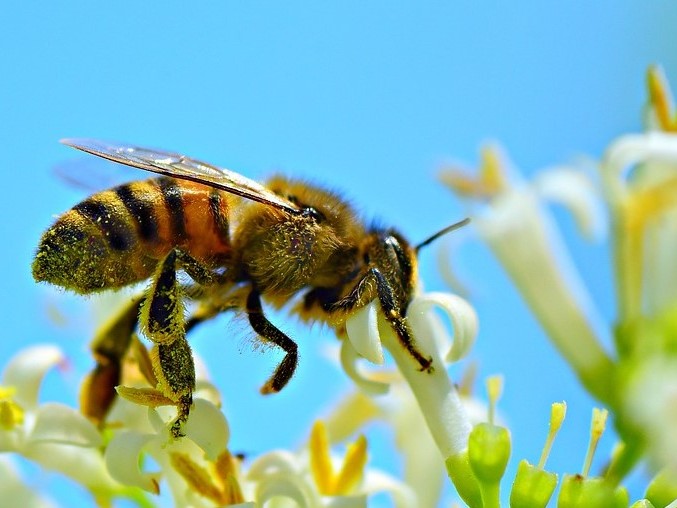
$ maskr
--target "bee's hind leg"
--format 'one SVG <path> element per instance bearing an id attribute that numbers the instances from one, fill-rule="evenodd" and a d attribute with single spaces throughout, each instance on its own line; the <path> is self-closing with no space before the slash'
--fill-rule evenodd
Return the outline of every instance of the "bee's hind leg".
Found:
<path id="1" fill-rule="evenodd" d="M 91 349 L 97 365 L 87 376 L 82 385 L 80 393 L 80 402 L 81 412 L 91 420 L 98 424 L 103 421 L 111 406 L 116 396 L 115 387 L 120 384 L 122 365 L 122 361 L 130 345 L 137 323 L 140 305 L 143 301 L 143 296 L 139 295 L 132 299 L 120 312 L 104 325 L 97 333 L 91 344 Z"/>
<path id="2" fill-rule="evenodd" d="M 256 288 L 252 288 L 247 298 L 246 305 L 246 310 L 250 324 L 255 332 L 266 342 L 270 342 L 278 346 L 284 350 L 286 354 L 282 361 L 268 380 L 260 390 L 262 394 L 267 394 L 279 392 L 289 381 L 294 374 L 298 361 L 298 348 L 296 343 L 272 324 L 265 316 L 262 309 L 260 294 Z"/>
<path id="3" fill-rule="evenodd" d="M 191 350 L 186 338 L 182 292 L 176 276 L 177 251 L 173 249 L 157 267 L 139 316 L 141 331 L 155 344 L 151 351 L 151 360 L 154 372 L 158 380 L 158 388 L 165 396 L 174 401 L 177 407 L 177 417 L 170 429 L 175 438 L 183 435 L 181 429 L 188 417 L 192 401 L 192 396 L 195 386 L 195 368 Z"/>

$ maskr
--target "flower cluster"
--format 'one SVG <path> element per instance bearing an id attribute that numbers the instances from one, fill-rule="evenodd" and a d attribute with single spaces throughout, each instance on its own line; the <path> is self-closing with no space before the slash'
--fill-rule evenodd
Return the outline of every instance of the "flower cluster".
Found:
<path id="1" fill-rule="evenodd" d="M 468 382 L 454 383 L 446 366 L 466 357 L 478 333 L 478 319 L 470 303 L 455 294 L 417 292 L 406 309 L 406 322 L 418 346 L 435 367 L 423 372 L 374 301 L 353 313 L 339 330 L 340 348 L 337 359 L 356 389 L 309 429 L 306 443 L 294 450 L 273 450 L 245 461 L 229 449 L 230 431 L 217 388 L 199 367 L 191 411 L 179 437 L 171 428 L 177 416 L 176 404 L 159 391 L 148 350 L 135 336 L 123 365 L 124 375 L 116 404 L 99 427 L 73 409 L 57 403 L 39 403 L 39 387 L 47 371 L 65 362 L 62 353 L 55 346 L 37 346 L 22 351 L 5 366 L 0 388 L 0 492 L 18 506 L 55 506 L 46 493 L 37 493 L 16 467 L 22 460 L 61 474 L 85 488 L 98 506 L 111 506 L 121 497 L 141 507 L 154 506 L 169 498 L 175 506 L 364 507 L 375 493 L 385 494 L 397 508 L 437 506 L 444 483 L 451 481 L 460 499 L 470 507 L 493 508 L 508 500 L 515 507 L 546 507 L 560 484 L 557 503 L 559 507 L 629 507 L 630 497 L 621 482 L 644 459 L 653 474 L 645 494 L 633 507 L 677 507 L 677 222 L 677 121 L 665 79 L 656 67 L 650 70 L 645 133 L 624 136 L 613 142 L 591 175 L 590 167 L 553 167 L 531 182 L 523 181 L 496 147 L 485 148 L 478 176 L 447 168 L 440 179 L 467 203 L 476 232 L 490 247 L 557 348 L 585 388 L 604 408 L 593 412 L 589 446 L 581 472 L 561 476 L 546 469 L 548 455 L 566 414 L 565 403 L 553 404 L 547 438 L 538 464 L 521 461 L 508 494 L 503 499 L 501 489 L 511 453 L 511 432 L 496 414 L 503 385 L 500 376 L 487 379 L 488 407 L 471 397 Z M 616 351 L 607 353 L 592 322 L 601 322 L 594 302 L 569 257 L 556 224 L 544 204 L 550 199 L 569 207 L 584 235 L 594 237 L 607 232 L 612 239 L 617 301 L 616 321 L 609 324 Z M 391 426 L 405 468 L 401 479 L 370 467 L 368 442 L 361 431 L 374 419 Z M 591 475 L 590 464 L 610 414 L 620 442 L 601 476 Z M 439 314 L 451 321 L 452 335 Z M 363 359 L 375 366 L 364 370 Z"/>

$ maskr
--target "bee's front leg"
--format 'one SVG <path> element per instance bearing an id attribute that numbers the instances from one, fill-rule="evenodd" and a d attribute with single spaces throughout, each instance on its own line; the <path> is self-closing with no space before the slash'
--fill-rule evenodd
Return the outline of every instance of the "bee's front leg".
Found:
<path id="1" fill-rule="evenodd" d="M 176 275 L 177 252 L 172 250 L 158 266 L 140 313 L 140 326 L 144 334 L 155 343 L 150 355 L 154 372 L 158 380 L 158 388 L 167 397 L 176 403 L 178 415 L 172 426 L 172 434 L 176 437 L 182 436 L 182 425 L 187 420 L 192 402 L 192 396 L 195 386 L 195 368 L 191 350 L 186 338 L 183 302 L 180 287 Z"/>

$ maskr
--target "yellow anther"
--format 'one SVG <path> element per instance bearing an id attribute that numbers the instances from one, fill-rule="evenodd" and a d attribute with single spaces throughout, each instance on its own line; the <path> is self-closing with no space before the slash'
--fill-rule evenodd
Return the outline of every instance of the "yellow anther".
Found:
<path id="1" fill-rule="evenodd" d="M 499 150 L 495 147 L 487 146 L 482 149 L 480 155 L 481 159 L 478 176 L 469 175 L 466 171 L 454 168 L 449 168 L 442 171 L 439 178 L 446 185 L 459 195 L 475 198 L 490 198 L 498 194 L 507 187 L 504 169 Z"/>
<path id="2" fill-rule="evenodd" d="M 1 386 L 0 384 L 0 400 L 6 399 L 10 399 L 14 396 L 16 392 L 16 388 L 12 386 Z"/>
<path id="3" fill-rule="evenodd" d="M 605 409 L 593 408 L 590 435 L 590 440 L 582 472 L 583 477 L 587 477 L 594 455 L 598 443 L 605 429 L 608 415 L 608 410 Z"/>
<path id="4" fill-rule="evenodd" d="M 497 148 L 490 146 L 486 146 L 481 151 L 481 155 L 480 178 L 483 185 L 486 190 L 487 194 L 493 195 L 498 193 L 505 189 L 506 185 L 505 180 L 505 176 L 500 154 Z"/>
<path id="5" fill-rule="evenodd" d="M 495 411 L 497 403 L 502 394 L 503 386 L 503 377 L 499 375 L 495 375 L 488 378 L 487 377 L 486 384 L 489 400 L 489 410 L 488 419 L 490 423 L 495 423 Z"/>
<path id="6" fill-rule="evenodd" d="M 22 424 L 24 420 L 24 411 L 18 404 L 11 400 L 0 400 L 0 427 L 6 430 L 10 430 L 17 426 Z"/>
<path id="7" fill-rule="evenodd" d="M 566 405 L 565 401 L 560 403 L 553 403 L 551 407 L 551 412 L 549 430 L 539 463 L 539 469 L 544 469 L 555 438 L 562 424 L 566 414 Z"/>
<path id="8" fill-rule="evenodd" d="M 654 111 L 659 124 L 662 130 L 669 132 L 677 132 L 677 119 L 674 115 L 670 91 L 667 81 L 660 67 L 656 66 L 651 66 L 647 73 L 647 82 L 649 94 L 649 101 Z"/>
<path id="9" fill-rule="evenodd" d="M 351 444 L 347 450 L 343 466 L 335 480 L 334 490 L 337 495 L 350 493 L 362 480 L 367 460 L 367 439 L 361 434 L 355 443 Z"/>
<path id="10" fill-rule="evenodd" d="M 335 473 L 331 462 L 329 440 L 326 426 L 322 421 L 317 421 L 312 428 L 309 447 L 310 455 L 310 465 L 314 480 L 318 489 L 321 494 L 331 496 L 350 494 L 363 478 L 367 457 L 367 442 L 365 436 L 360 436 L 355 443 L 349 446 L 342 466 L 339 472 Z"/>
<path id="11" fill-rule="evenodd" d="M 219 504 L 225 504 L 225 493 L 215 485 L 208 471 L 192 460 L 190 456 L 184 453 L 172 452 L 170 456 L 171 463 L 173 467 L 181 476 L 186 482 L 192 490 L 207 498 L 212 500 Z"/>
<path id="12" fill-rule="evenodd" d="M 316 421 L 311 431 L 309 447 L 310 455 L 310 465 L 313 477 L 320 493 L 327 495 L 331 494 L 334 474 L 333 467 L 331 463 L 328 434 L 325 424 L 321 421 Z"/>

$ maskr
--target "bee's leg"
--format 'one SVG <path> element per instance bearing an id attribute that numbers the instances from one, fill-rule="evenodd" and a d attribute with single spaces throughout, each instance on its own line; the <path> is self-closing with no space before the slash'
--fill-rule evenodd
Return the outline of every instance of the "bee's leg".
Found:
<path id="1" fill-rule="evenodd" d="M 225 275 L 220 273 L 215 272 L 206 267 L 189 254 L 181 249 L 175 249 L 176 257 L 180 267 L 186 271 L 190 277 L 200 285 L 208 286 L 225 281 Z"/>
<path id="2" fill-rule="evenodd" d="M 376 291 L 384 316 L 396 333 L 399 341 L 420 366 L 420 370 L 429 372 L 433 370 L 431 357 L 425 357 L 418 349 L 412 336 L 402 307 L 392 288 L 390 287 L 382 273 L 376 268 L 371 268 L 357 284 L 348 295 L 329 307 L 330 310 L 339 310 L 346 312 L 365 305 L 364 298 L 371 284 L 376 284 Z"/>
<path id="3" fill-rule="evenodd" d="M 172 426 L 172 433 L 176 438 L 182 435 L 182 425 L 187 420 L 192 402 L 192 396 L 195 386 L 195 369 L 191 351 L 185 336 L 184 317 L 181 289 L 176 277 L 177 252 L 172 250 L 158 266 L 140 313 L 140 326 L 145 335 L 156 344 L 151 351 L 151 358 L 154 372 L 158 380 L 158 389 L 176 403 L 178 415 Z"/>
<path id="4" fill-rule="evenodd" d="M 94 370 L 88 374 L 82 385 L 80 395 L 80 404 L 82 413 L 97 424 L 102 422 L 116 397 L 115 387 L 120 383 L 121 375 L 122 360 L 128 349 L 137 323 L 139 308 L 143 300 L 143 295 L 134 298 L 114 317 L 98 331 L 91 345 L 92 352 L 96 362 Z"/>
<path id="5" fill-rule="evenodd" d="M 246 311 L 251 325 L 255 332 L 264 340 L 273 343 L 283 349 L 286 354 L 284 358 L 273 374 L 260 390 L 262 394 L 266 394 L 278 392 L 285 386 L 294 374 L 298 360 L 297 344 L 291 339 L 277 328 L 264 316 L 261 303 L 260 294 L 257 289 L 253 288 L 247 297 L 246 306 Z"/>

